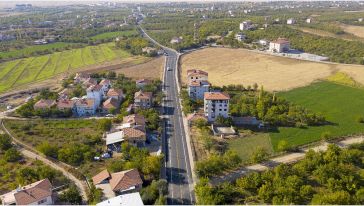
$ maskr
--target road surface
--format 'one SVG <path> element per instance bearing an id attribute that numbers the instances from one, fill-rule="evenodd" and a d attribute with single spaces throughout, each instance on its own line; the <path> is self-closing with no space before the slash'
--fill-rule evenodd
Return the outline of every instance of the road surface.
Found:
<path id="1" fill-rule="evenodd" d="M 179 102 L 179 98 L 177 80 L 177 69 L 178 53 L 174 50 L 164 47 L 147 35 L 142 28 L 140 28 L 143 35 L 148 38 L 154 43 L 164 48 L 167 54 L 166 59 L 164 75 L 164 91 L 166 95 L 164 104 L 165 130 L 163 143 L 163 150 L 166 157 L 165 168 L 165 173 L 169 186 L 168 204 L 195 204 L 195 197 L 193 191 L 193 181 L 190 161 L 191 159 L 188 153 L 188 145 L 186 139 L 186 135 L 183 123 L 183 118 Z"/>

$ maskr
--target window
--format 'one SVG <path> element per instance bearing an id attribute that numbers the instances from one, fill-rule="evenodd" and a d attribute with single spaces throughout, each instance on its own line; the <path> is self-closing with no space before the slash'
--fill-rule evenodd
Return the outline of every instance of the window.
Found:
<path id="1" fill-rule="evenodd" d="M 224 111 L 227 111 L 227 109 L 224 109 Z"/>
<path id="2" fill-rule="evenodd" d="M 42 204 L 48 201 L 46 200 L 48 199 L 44 199 L 39 201 L 38 200 L 38 204 Z"/>

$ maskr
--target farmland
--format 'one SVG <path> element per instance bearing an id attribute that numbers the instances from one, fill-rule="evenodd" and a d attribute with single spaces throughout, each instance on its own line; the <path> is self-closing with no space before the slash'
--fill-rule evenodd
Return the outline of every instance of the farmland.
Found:
<path id="1" fill-rule="evenodd" d="M 364 98 L 357 98 L 364 96 L 364 90 L 360 88 L 349 87 L 325 81 L 316 83 L 309 86 L 292 90 L 287 92 L 279 93 L 278 96 L 286 98 L 289 101 L 295 104 L 303 106 L 308 109 L 317 112 L 321 112 L 326 118 L 329 123 L 328 125 L 303 128 L 280 127 L 277 132 L 271 133 L 271 140 L 274 148 L 277 148 L 277 145 L 280 140 L 286 140 L 289 144 L 293 146 L 306 144 L 310 142 L 320 140 L 323 133 L 325 133 L 333 137 L 338 137 L 347 135 L 364 133 L 364 124 L 357 121 L 359 117 L 364 116 L 364 112 L 362 109 L 364 102 Z"/>
<path id="2" fill-rule="evenodd" d="M 24 58 L 6 62 L 0 64 L 0 93 L 23 85 L 48 79 L 56 75 L 67 73 L 72 73 L 78 70 L 91 67 L 95 65 L 103 64 L 103 63 L 111 61 L 139 63 L 144 61 L 142 60 L 146 58 L 133 58 L 128 52 L 115 48 L 113 43 L 106 44 L 102 44 L 95 46 L 90 46 L 78 49 L 66 50 L 62 52 L 58 52 L 51 54 L 34 57 Z"/>
<path id="3" fill-rule="evenodd" d="M 124 36 L 128 37 L 133 36 L 139 35 L 137 34 L 139 33 L 135 30 L 128 30 L 126 31 L 122 31 L 108 32 L 102 33 L 91 37 L 92 40 L 96 40 L 109 39 L 113 39 L 117 37 Z"/>
<path id="4" fill-rule="evenodd" d="M 209 72 L 209 80 L 213 85 L 220 86 L 234 84 L 252 85 L 256 83 L 263 86 L 267 91 L 284 91 L 308 85 L 320 79 L 324 79 L 339 71 L 345 72 L 356 81 L 362 84 L 364 83 L 363 72 L 364 66 L 354 65 L 329 64 L 312 62 L 267 55 L 242 49 L 214 48 L 209 48 L 196 51 L 182 56 L 181 61 L 182 81 L 185 82 L 186 74 L 186 70 L 196 68 Z"/>
<path id="5" fill-rule="evenodd" d="M 348 33 L 352 34 L 359 37 L 364 38 L 364 27 L 362 26 L 358 26 L 348 25 L 342 24 L 341 26 L 344 31 Z"/>

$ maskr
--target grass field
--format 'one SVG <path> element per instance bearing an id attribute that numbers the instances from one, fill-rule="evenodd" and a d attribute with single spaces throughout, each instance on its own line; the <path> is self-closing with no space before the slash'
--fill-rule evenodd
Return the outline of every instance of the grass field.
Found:
<path id="1" fill-rule="evenodd" d="M 186 82 L 186 70 L 196 68 L 204 70 L 209 73 L 209 81 L 214 85 L 219 86 L 233 84 L 253 85 L 255 82 L 259 85 L 263 85 L 266 90 L 271 91 L 284 91 L 308 85 L 319 79 L 324 79 L 339 71 L 345 72 L 357 82 L 364 84 L 364 66 L 356 65 L 350 65 L 330 64 L 311 62 L 293 59 L 262 54 L 242 49 L 214 48 L 207 48 L 184 55 L 181 60 L 182 76 L 182 82 Z"/>
<path id="2" fill-rule="evenodd" d="M 32 55 L 32 53 L 37 52 L 43 52 L 48 50 L 48 51 L 60 49 L 65 49 L 63 48 L 69 47 L 73 45 L 72 43 L 56 42 L 57 43 L 53 43 L 44 45 L 39 45 L 29 46 L 22 49 L 15 49 L 10 51 L 4 52 L 0 52 L 0 59 L 17 58 L 19 58 Z"/>
<path id="3" fill-rule="evenodd" d="M 247 137 L 240 137 L 230 140 L 228 140 L 228 145 L 229 149 L 235 151 L 242 158 L 243 162 L 249 161 L 252 154 L 256 151 L 258 147 L 264 148 L 269 154 L 273 154 L 273 150 L 269 135 L 270 134 L 260 133 L 258 134 L 254 134 Z"/>
<path id="4" fill-rule="evenodd" d="M 303 129 L 297 128 L 278 128 L 278 132 L 274 133 L 271 133 L 271 140 L 274 148 L 276 148 L 279 141 L 282 140 L 286 140 L 291 145 L 302 145 L 314 141 L 320 140 L 322 133 L 327 132 L 334 137 L 338 137 L 353 134 L 364 133 L 364 124 L 357 122 L 358 117 L 364 116 L 364 112 L 363 108 L 364 102 L 364 90 L 359 88 L 350 87 L 333 83 L 331 82 L 324 81 L 322 82 L 315 83 L 309 86 L 292 90 L 287 92 L 277 94 L 291 102 L 304 107 L 313 111 L 322 113 L 330 123 L 329 125 L 313 127 L 308 127 Z"/>
<path id="5" fill-rule="evenodd" d="M 364 27 L 362 26 L 357 26 L 351 25 L 341 24 L 341 28 L 346 32 L 362 38 L 364 38 Z"/>
<path id="6" fill-rule="evenodd" d="M 310 28 L 304 27 L 292 27 L 302 31 L 303 32 L 320 36 L 325 37 L 329 37 L 342 39 L 350 41 L 364 41 L 364 39 L 354 35 L 348 32 L 344 34 L 339 34 L 341 35 L 335 34 L 330 32 L 317 29 Z"/>
<path id="7" fill-rule="evenodd" d="M 78 49 L 66 50 L 62 52 L 57 52 L 52 54 L 15 60 L 6 62 L 0 64 L 0 93 L 19 86 L 28 84 L 33 82 L 47 79 L 59 74 L 67 72 L 71 73 L 83 68 L 93 65 L 115 60 L 119 60 L 124 62 L 129 61 L 143 61 L 140 59 L 132 59 L 130 54 L 128 52 L 115 48 L 111 42 L 107 44 L 103 44 L 96 46 L 90 46 Z"/>
<path id="8" fill-rule="evenodd" d="M 131 78 L 136 79 L 144 78 L 149 79 L 161 79 L 161 77 L 163 70 L 164 60 L 165 62 L 164 57 L 161 57 L 154 59 L 145 63 L 133 66 L 120 69 L 115 72 L 120 73 L 122 73 Z"/>

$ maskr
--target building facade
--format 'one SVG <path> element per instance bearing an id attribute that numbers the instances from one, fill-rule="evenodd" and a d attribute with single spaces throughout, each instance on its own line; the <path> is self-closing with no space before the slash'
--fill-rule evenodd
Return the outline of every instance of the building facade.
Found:
<path id="1" fill-rule="evenodd" d="M 269 51 L 271 52 L 275 52 L 280 53 L 285 52 L 290 50 L 290 43 L 287 39 L 283 38 L 279 38 L 275 41 L 273 41 L 269 43 Z"/>
<path id="2" fill-rule="evenodd" d="M 205 93 L 204 94 L 204 113 L 207 118 L 209 122 L 211 122 L 215 121 L 218 116 L 221 116 L 225 118 L 229 117 L 229 103 L 230 97 L 228 94 L 220 92 L 207 92 Z"/>
<path id="3" fill-rule="evenodd" d="M 195 100 L 199 100 L 198 99 L 202 100 L 204 97 L 204 93 L 209 91 L 210 85 L 211 84 L 207 81 L 201 80 L 203 81 L 194 81 L 189 84 L 187 89 L 189 97 Z"/>

